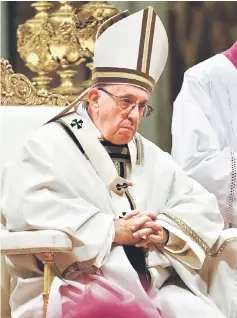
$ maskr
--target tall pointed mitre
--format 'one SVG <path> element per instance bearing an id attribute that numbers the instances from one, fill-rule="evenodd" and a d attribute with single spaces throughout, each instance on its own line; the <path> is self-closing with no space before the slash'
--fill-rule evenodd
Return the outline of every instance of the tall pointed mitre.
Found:
<path id="1" fill-rule="evenodd" d="M 125 84 L 134 85 L 142 88 L 151 93 L 165 66 L 168 54 L 168 41 L 165 29 L 159 17 L 151 6 L 134 14 L 130 15 L 127 10 L 109 19 L 98 28 L 94 52 L 94 67 L 92 73 L 92 82 L 91 87 L 97 84 Z M 65 113 L 81 100 L 85 99 L 88 91 L 86 90 L 63 112 Z"/>
<path id="2" fill-rule="evenodd" d="M 94 54 L 94 66 L 92 78 L 92 85 L 99 83 L 115 84 L 119 83 L 136 85 L 150 92 L 151 92 L 159 78 L 164 68 L 168 54 L 168 41 L 165 29 L 159 17 L 151 6 L 145 9 L 129 16 L 125 13 L 121 13 L 105 22 L 98 30 Z"/>

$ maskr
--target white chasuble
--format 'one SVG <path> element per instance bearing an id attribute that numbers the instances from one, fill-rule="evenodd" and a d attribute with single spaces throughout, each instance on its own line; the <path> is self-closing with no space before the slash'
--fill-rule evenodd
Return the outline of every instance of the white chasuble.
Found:
<path id="1" fill-rule="evenodd" d="M 208 292 L 209 287 L 205 277 L 200 277 L 199 272 L 207 256 L 212 254 L 212 249 L 223 229 L 224 225 L 215 197 L 204 189 L 195 181 L 187 177 L 172 160 L 169 155 L 163 152 L 153 144 L 139 135 L 122 150 L 125 167 L 118 162 L 112 165 L 111 150 L 101 143 L 97 130 L 86 115 L 74 113 L 61 118 L 64 123 L 76 137 L 77 143 L 63 127 L 60 123 L 53 122 L 43 126 L 26 141 L 21 150 L 11 161 L 3 171 L 3 212 L 7 220 L 7 229 L 14 231 L 45 229 L 56 229 L 68 234 L 73 244 L 73 251 L 66 256 L 57 252 L 55 275 L 50 294 L 47 317 L 66 317 L 72 305 L 81 299 L 87 291 L 99 299 L 108 298 L 128 302 L 137 301 L 149 317 L 161 317 L 157 309 L 161 309 L 162 315 L 182 318 L 195 317 L 226 317 L 215 304 Z M 157 222 L 169 230 L 170 236 L 167 246 L 157 246 L 152 243 L 144 253 L 146 257 L 146 268 L 151 269 L 152 283 L 148 291 L 143 288 L 137 272 L 130 262 L 123 247 L 114 244 L 114 219 L 130 212 L 135 207 L 142 211 L 154 211 L 157 215 Z M 42 273 L 37 265 L 36 259 L 32 256 L 29 261 L 23 257 L 11 257 L 9 268 L 15 275 L 12 285 L 11 305 L 12 309 L 12 317 L 40 317 L 42 305 Z M 91 148 L 86 139 L 88 135 L 79 133 L 85 128 L 96 138 L 96 144 Z M 90 276 L 90 282 L 86 283 L 82 280 L 83 272 Z M 130 155 L 130 163 L 126 161 L 126 155 Z M 24 266 L 24 275 L 20 272 Z M 98 150 L 93 154 L 94 147 Z M 24 288 L 30 292 L 24 293 Z"/>

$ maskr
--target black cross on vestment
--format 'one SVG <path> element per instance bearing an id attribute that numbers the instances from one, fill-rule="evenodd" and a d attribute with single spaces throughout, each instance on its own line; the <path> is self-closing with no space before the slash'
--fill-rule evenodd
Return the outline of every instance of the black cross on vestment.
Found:
<path id="1" fill-rule="evenodd" d="M 77 129 L 81 129 L 82 127 L 83 122 L 80 118 L 80 120 L 76 119 L 73 119 L 70 125 L 73 126 L 71 127 L 77 126 Z"/>

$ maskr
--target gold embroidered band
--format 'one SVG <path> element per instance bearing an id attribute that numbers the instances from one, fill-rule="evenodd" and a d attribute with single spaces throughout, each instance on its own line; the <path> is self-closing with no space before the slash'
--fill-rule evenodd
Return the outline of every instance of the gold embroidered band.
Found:
<path id="1" fill-rule="evenodd" d="M 144 9 L 141 31 L 139 50 L 138 55 L 137 66 L 137 70 L 143 72 L 147 74 L 149 74 L 150 65 L 152 49 L 154 33 L 156 19 L 156 15 L 154 10 L 150 7 L 145 10 Z"/>
<path id="2" fill-rule="evenodd" d="M 190 237 L 205 251 L 206 255 L 210 258 L 215 258 L 220 257 L 222 253 L 228 244 L 232 243 L 237 241 L 237 237 L 233 237 L 225 240 L 221 245 L 218 250 L 214 253 L 211 252 L 211 250 L 207 244 L 196 232 L 191 229 L 192 228 L 179 218 L 173 214 L 169 212 L 165 212 L 161 214 L 163 214 L 175 222 L 183 231 L 186 235 Z"/>
<path id="3" fill-rule="evenodd" d="M 155 85 L 155 82 L 153 78 L 146 74 L 145 73 L 134 70 L 123 68 L 102 67 L 98 67 L 92 70 L 92 85 L 94 85 L 98 83 L 108 83 L 106 84 L 113 83 L 125 83 L 132 84 L 140 86 L 144 88 L 149 92 L 153 92 L 152 91 Z"/>

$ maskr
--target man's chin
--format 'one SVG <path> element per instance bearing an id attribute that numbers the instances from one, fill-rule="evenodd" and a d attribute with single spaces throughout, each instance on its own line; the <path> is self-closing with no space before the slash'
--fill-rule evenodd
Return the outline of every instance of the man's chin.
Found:
<path id="1" fill-rule="evenodd" d="M 125 132 L 121 132 L 121 131 L 117 134 L 111 138 L 109 139 L 111 140 L 108 139 L 111 143 L 116 144 L 122 144 L 120 145 L 129 143 L 132 139 L 134 135 L 133 131 L 129 130 L 129 134 L 128 131 L 128 129 L 125 134 Z"/>

